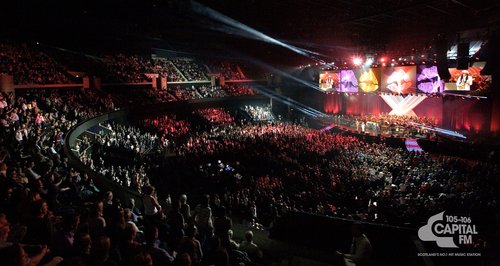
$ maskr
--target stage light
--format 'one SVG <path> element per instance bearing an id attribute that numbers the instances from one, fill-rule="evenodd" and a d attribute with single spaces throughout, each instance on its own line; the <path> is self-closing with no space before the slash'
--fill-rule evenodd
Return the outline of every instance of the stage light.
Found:
<path id="1" fill-rule="evenodd" d="M 355 66 L 357 66 L 361 65 L 362 61 L 362 59 L 358 57 L 354 57 L 352 61 Z"/>
<path id="2" fill-rule="evenodd" d="M 372 58 L 368 58 L 365 63 L 364 65 L 367 67 L 373 64 L 373 62 L 374 62 Z"/>
<path id="3" fill-rule="evenodd" d="M 386 60 L 385 56 L 384 58 L 383 56 L 382 59 L 381 57 L 379 61 L 381 62 L 385 62 Z"/>

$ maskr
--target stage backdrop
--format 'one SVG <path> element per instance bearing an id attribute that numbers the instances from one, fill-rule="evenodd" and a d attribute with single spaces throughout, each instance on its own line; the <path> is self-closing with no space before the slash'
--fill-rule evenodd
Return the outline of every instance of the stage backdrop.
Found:
<path id="1" fill-rule="evenodd" d="M 487 99 L 472 99 L 450 96 L 443 97 L 429 97 L 425 99 L 418 105 L 413 110 L 417 116 L 434 117 L 436 120 L 436 124 L 443 128 L 447 129 L 460 131 L 489 132 L 491 121 L 491 101 Z M 340 93 L 336 94 L 329 94 L 325 95 L 324 109 L 326 113 L 355 115 L 368 114 L 372 114 L 377 115 L 381 113 L 390 113 L 392 109 L 379 94 L 370 94 L 354 93 L 354 94 Z"/>

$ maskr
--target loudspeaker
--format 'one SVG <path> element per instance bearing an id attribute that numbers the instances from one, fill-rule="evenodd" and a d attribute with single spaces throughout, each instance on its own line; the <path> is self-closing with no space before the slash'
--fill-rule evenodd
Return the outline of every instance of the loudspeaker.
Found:
<path id="1" fill-rule="evenodd" d="M 469 50 L 470 44 L 468 43 L 459 43 L 457 46 L 457 58 L 468 57 L 469 55 Z"/>
<path id="2" fill-rule="evenodd" d="M 457 58 L 457 69 L 460 70 L 467 70 L 469 67 L 469 58 Z"/>
<path id="3" fill-rule="evenodd" d="M 436 64 L 440 78 L 444 80 L 449 80 L 451 77 L 448 67 L 447 58 L 447 51 L 448 49 L 447 44 L 447 40 L 443 37 L 440 38 L 435 41 L 436 53 Z"/>
<path id="4" fill-rule="evenodd" d="M 500 44 L 500 30 L 495 30 L 497 31 L 493 32 L 486 45 L 481 49 L 486 56 L 486 63 L 485 67 L 480 71 L 481 75 L 491 75 L 500 73 L 500 69 L 499 65 L 500 59 L 500 52 L 498 48 Z"/>
<path id="5" fill-rule="evenodd" d="M 462 70 L 467 70 L 469 66 L 469 48 L 470 44 L 468 43 L 459 43 L 457 46 L 457 69 Z"/>

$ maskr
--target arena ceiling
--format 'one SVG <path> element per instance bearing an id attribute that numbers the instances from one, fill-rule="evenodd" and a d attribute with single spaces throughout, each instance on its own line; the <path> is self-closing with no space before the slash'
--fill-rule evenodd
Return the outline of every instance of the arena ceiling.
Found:
<path id="1" fill-rule="evenodd" d="M 460 33 L 466 30 L 482 29 L 473 38 L 487 38 L 488 32 L 498 27 L 500 2 L 493 0 L 476 1 L 472 0 L 284 0 L 197 0 L 201 5 L 214 10 L 263 33 L 291 44 L 335 55 L 354 51 L 394 51 L 413 48 L 419 49 L 432 43 L 437 34 L 446 34 L 449 40 L 461 39 Z M 76 0 L 72 1 L 50 0 L 41 1 L 29 0 L 18 0 L 1 3 L 6 23 L 1 33 L 31 35 L 36 38 L 71 39 L 93 36 L 98 36 L 106 41 L 112 38 L 122 40 L 131 36 L 138 38 L 147 37 L 163 40 L 174 47 L 194 45 L 215 43 L 229 40 L 230 45 L 244 43 L 229 31 L 224 32 L 216 21 L 192 11 L 192 1 L 186 0 Z M 259 47 L 253 40 L 248 42 L 251 48 Z"/>

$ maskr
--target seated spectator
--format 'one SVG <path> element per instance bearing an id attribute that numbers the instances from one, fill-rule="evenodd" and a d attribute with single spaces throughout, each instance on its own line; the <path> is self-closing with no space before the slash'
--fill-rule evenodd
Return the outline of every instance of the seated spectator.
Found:
<path id="1" fill-rule="evenodd" d="M 230 241 L 229 239 L 230 243 L 230 248 L 236 250 L 238 250 L 240 245 L 240 244 L 236 242 L 233 238 L 233 234 L 234 234 L 232 230 L 230 230 L 232 229 L 228 230 L 228 234 Z"/>
<path id="2" fill-rule="evenodd" d="M 131 261 L 140 251 L 142 248 L 142 244 L 136 241 L 137 234 L 139 230 L 136 225 L 132 223 L 128 223 L 125 227 L 124 234 L 124 240 L 120 245 L 120 253 L 122 256 L 122 260 L 125 262 Z"/>
<path id="3" fill-rule="evenodd" d="M 342 256 L 348 259 L 353 261 L 357 265 L 370 265 L 370 262 L 372 254 L 372 247 L 370 242 L 362 230 L 362 225 L 359 223 L 354 223 L 352 226 L 352 231 L 353 237 L 350 250 L 350 253 L 344 254 L 337 252 L 337 254 Z"/>
<path id="4" fill-rule="evenodd" d="M 202 245 L 195 237 L 197 230 L 196 226 L 188 226 L 185 231 L 185 236 L 180 240 L 176 250 L 178 254 L 187 253 L 190 257 L 190 259 L 195 265 L 201 262 L 202 258 L 203 258 Z"/>
<path id="5" fill-rule="evenodd" d="M 258 261 L 263 258 L 263 254 L 258 245 L 253 242 L 253 236 L 254 236 L 252 231 L 247 231 L 245 234 L 245 240 L 241 242 L 240 247 L 239 245 L 239 250 L 246 252 L 249 256 L 252 261 Z"/>
<path id="6" fill-rule="evenodd" d="M 141 252 L 137 254 L 133 257 L 133 258 L 128 265 L 131 266 L 152 266 L 154 265 L 153 262 L 151 255 L 146 252 Z"/>
<path id="7" fill-rule="evenodd" d="M 39 264 L 46 255 L 48 250 L 47 246 L 43 246 L 40 252 L 34 256 L 30 257 L 28 255 L 25 251 L 22 245 L 18 244 L 14 244 L 10 246 L 0 249 L 0 259 L 4 265 L 21 266 L 35 266 Z M 52 261 L 44 265 L 50 266 L 54 266 L 61 262 L 63 258 L 57 257 Z"/>
<path id="8" fill-rule="evenodd" d="M 74 246 L 75 238 L 75 234 L 80 222 L 80 216 L 77 212 L 72 214 L 68 214 L 63 217 L 61 229 L 55 232 L 53 239 L 52 249 L 51 250 L 53 254 L 58 256 L 65 257 L 69 257 L 75 254 Z"/>
<path id="9" fill-rule="evenodd" d="M 165 249 L 159 247 L 158 233 L 159 234 L 158 230 L 155 226 L 151 226 L 146 233 L 146 243 L 143 250 L 152 256 L 154 266 L 166 265 L 170 265 L 174 261 L 174 257 L 169 254 Z"/>
<path id="10" fill-rule="evenodd" d="M 97 240 L 92 242 L 92 247 L 90 255 L 90 263 L 93 265 L 99 265 L 114 266 L 118 265 L 118 263 L 110 257 L 111 243 L 111 241 L 109 237 L 105 236 L 101 236 L 96 239 Z"/>

